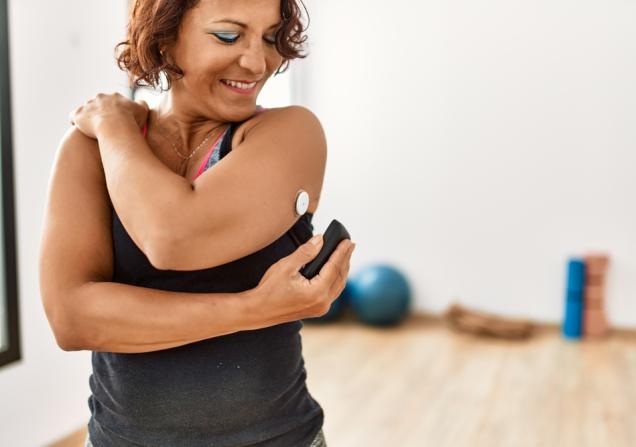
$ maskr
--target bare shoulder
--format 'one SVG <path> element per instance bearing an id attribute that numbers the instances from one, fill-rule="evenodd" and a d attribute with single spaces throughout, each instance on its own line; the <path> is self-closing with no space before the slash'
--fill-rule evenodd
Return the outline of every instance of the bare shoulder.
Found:
<path id="1" fill-rule="evenodd" d="M 104 202 L 110 206 L 113 206 L 111 200 L 106 188 L 106 180 L 97 140 L 86 136 L 76 126 L 71 126 L 64 135 L 58 146 L 54 161 L 53 172 L 61 171 L 62 181 L 67 181 L 63 178 L 67 176 L 72 176 L 80 180 L 84 184 L 101 191 Z"/>
<path id="2" fill-rule="evenodd" d="M 307 139 L 311 140 L 326 151 L 326 145 L 324 131 L 322 126 L 317 116 L 309 109 L 300 105 L 292 105 L 288 106 L 275 108 L 270 108 L 256 114 L 241 125 L 237 130 L 232 143 L 233 148 L 242 142 L 254 129 L 267 130 L 273 132 L 283 131 L 288 135 L 293 137 L 300 136 L 303 140 Z"/>
<path id="3" fill-rule="evenodd" d="M 250 118 L 248 121 L 258 122 L 274 118 L 281 119 L 305 119 L 319 122 L 315 114 L 309 108 L 299 105 L 289 105 L 289 106 L 274 108 L 268 108 Z"/>
<path id="4" fill-rule="evenodd" d="M 103 212 L 112 206 L 106 185 L 106 180 L 97 140 L 86 136 L 76 126 L 72 126 L 66 131 L 59 144 L 54 159 L 51 176 L 51 187 L 59 187 L 63 185 L 73 190 L 80 186 L 82 190 L 74 192 L 77 198 L 82 194 L 87 193 L 94 202 L 98 202 L 94 204 Z M 83 207 L 87 205 L 86 201 L 81 201 Z"/>
<path id="5" fill-rule="evenodd" d="M 87 147 L 91 147 L 98 148 L 97 140 L 90 138 L 85 135 L 75 126 L 71 126 L 66 132 L 62 138 L 62 142 L 71 142 L 74 144 L 80 144 Z"/>
<path id="6" fill-rule="evenodd" d="M 103 174 L 103 169 L 97 140 L 86 136 L 76 126 L 71 126 L 64 135 L 58 147 L 55 158 L 55 164 L 64 163 L 80 164 L 86 168 L 100 170 Z"/>
<path id="7" fill-rule="evenodd" d="M 258 113 L 240 126 L 235 133 L 232 143 L 232 151 L 240 151 L 244 148 L 262 147 L 261 142 L 265 143 L 274 142 L 278 149 L 277 153 L 289 160 L 302 160 L 295 164 L 296 171 L 307 184 L 307 188 L 310 193 L 310 200 L 308 212 L 315 213 L 319 205 L 326 167 L 327 157 L 327 146 L 326 139 L 322 125 L 316 115 L 306 107 L 297 105 L 267 109 Z"/>
<path id="8" fill-rule="evenodd" d="M 110 203 L 98 148 L 96 140 L 87 137 L 73 126 L 67 130 L 58 145 L 49 179 L 41 245 L 40 270 L 42 287 L 54 292 L 63 291 L 91 280 L 108 280 L 112 274 L 112 239 Z"/>

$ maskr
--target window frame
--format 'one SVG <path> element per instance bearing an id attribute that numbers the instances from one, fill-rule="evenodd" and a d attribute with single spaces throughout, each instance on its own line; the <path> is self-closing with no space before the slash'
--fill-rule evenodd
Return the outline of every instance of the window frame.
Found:
<path id="1" fill-rule="evenodd" d="M 1 286 L 4 297 L 0 301 L 0 305 L 5 306 L 4 321 L 0 321 L 0 328 L 3 332 L 1 350 L 6 344 L 6 349 L 0 351 L 0 367 L 16 362 L 22 358 L 19 323 L 16 249 L 14 195 L 13 152 L 11 104 L 8 15 L 8 0 L 0 0 L 0 135 L 2 178 L 2 209 L 3 239 L 4 249 L 2 266 L 5 280 Z"/>

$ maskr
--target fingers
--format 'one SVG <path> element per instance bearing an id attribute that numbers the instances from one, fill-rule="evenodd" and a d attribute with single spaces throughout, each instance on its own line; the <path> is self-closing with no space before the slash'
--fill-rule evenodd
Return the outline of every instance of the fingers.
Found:
<path id="1" fill-rule="evenodd" d="M 342 269 L 344 279 L 345 277 L 345 282 L 348 277 L 350 268 L 350 261 L 355 248 L 355 243 L 354 245 L 353 243 L 348 252 L 343 268 Z"/>
<path id="2" fill-rule="evenodd" d="M 68 118 L 70 122 L 71 125 L 75 125 L 75 119 L 77 114 L 80 113 L 83 107 L 84 106 L 80 106 L 70 112 L 68 116 Z"/>
<path id="3" fill-rule="evenodd" d="M 346 252 L 346 255 L 338 267 L 338 274 L 336 278 L 334 278 L 329 290 L 329 297 L 332 299 L 336 299 L 342 292 L 346 286 L 347 280 L 349 276 L 350 264 L 350 260 L 353 252 L 355 248 L 355 244 L 352 243 L 348 248 Z"/>
<path id="4" fill-rule="evenodd" d="M 352 244 L 350 240 L 347 239 L 340 242 L 336 249 L 321 269 L 317 276 L 321 279 L 326 278 L 327 284 L 332 285 L 334 280 L 341 274 L 340 267 L 348 254 L 348 251 Z"/>

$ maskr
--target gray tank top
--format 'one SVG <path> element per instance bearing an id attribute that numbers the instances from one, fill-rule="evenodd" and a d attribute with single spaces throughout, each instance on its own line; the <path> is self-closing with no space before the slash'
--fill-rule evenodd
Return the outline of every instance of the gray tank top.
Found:
<path id="1" fill-rule="evenodd" d="M 103 352 L 92 352 L 93 371 L 89 379 L 91 395 L 88 399 L 91 416 L 88 426 L 89 436 L 94 447 L 299 447 L 308 446 L 320 430 L 324 419 L 323 410 L 307 390 L 300 332 L 303 324 L 300 320 L 253 331 L 244 331 L 159 351 L 132 354 Z M 290 254 L 313 235 L 312 214 L 307 212 L 280 238 L 260 251 L 221 266 L 195 271 L 156 270 L 131 239 L 113 209 L 114 282 L 165 290 L 199 293 L 244 291 L 255 287 L 267 269 L 278 260 Z M 230 152 L 233 133 L 241 123 L 232 123 L 220 142 L 218 160 Z M 206 169 L 214 164 L 208 161 Z"/>

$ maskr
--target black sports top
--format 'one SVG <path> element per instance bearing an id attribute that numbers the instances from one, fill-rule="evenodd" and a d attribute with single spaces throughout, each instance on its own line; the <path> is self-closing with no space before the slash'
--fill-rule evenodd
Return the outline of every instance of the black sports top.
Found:
<path id="1" fill-rule="evenodd" d="M 258 330 L 243 331 L 164 350 L 142 353 L 92 352 L 92 373 L 89 380 L 91 392 L 88 402 L 91 413 L 88 429 L 92 444 L 96 447 L 302 447 L 309 446 L 321 428 L 324 420 L 323 409 L 308 393 L 300 333 L 303 321 L 294 321 Z M 256 287 L 267 269 L 278 260 L 290 254 L 313 235 L 312 214 L 307 212 L 280 238 L 260 251 L 226 264 L 206 269 L 190 271 L 159 270 L 153 267 L 146 256 L 133 242 L 113 209 L 113 226 L 114 282 L 164 290 L 198 293 L 239 292 Z M 231 123 L 221 142 L 219 159 L 230 153 L 232 136 L 241 123 Z"/>

